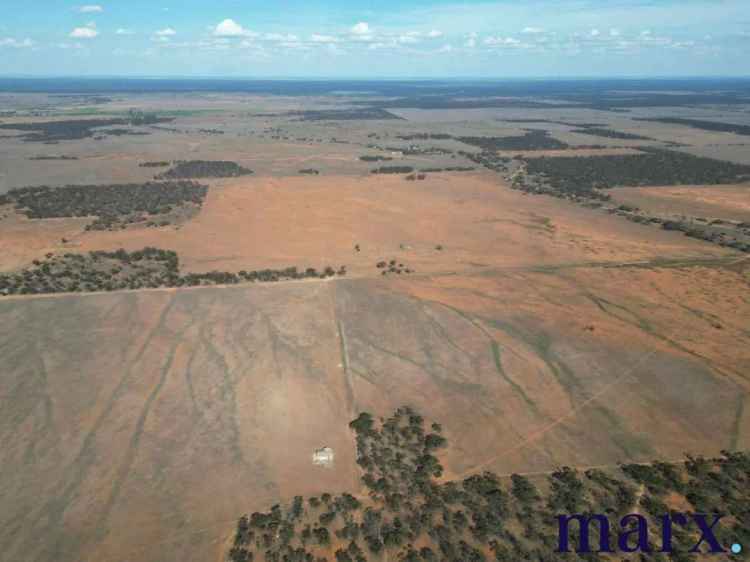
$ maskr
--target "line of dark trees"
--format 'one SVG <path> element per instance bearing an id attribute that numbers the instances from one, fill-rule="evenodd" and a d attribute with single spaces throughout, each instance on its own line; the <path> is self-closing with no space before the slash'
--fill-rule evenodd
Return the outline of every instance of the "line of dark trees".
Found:
<path id="1" fill-rule="evenodd" d="M 740 135 L 750 136 L 750 126 L 746 125 L 735 124 L 711 121 L 683 118 L 661 117 L 655 118 L 634 118 L 635 121 L 657 122 L 659 123 L 683 125 L 698 129 L 719 132 L 729 132 Z"/>
<path id="2" fill-rule="evenodd" d="M 207 178 L 223 178 L 243 176 L 253 174 L 253 170 L 248 169 L 234 162 L 228 161 L 214 161 L 192 160 L 190 161 L 179 161 L 169 170 L 156 176 L 156 179 L 184 179 Z"/>
<path id="3" fill-rule="evenodd" d="M 655 140 L 648 137 L 635 134 L 618 131 L 606 128 L 589 127 L 587 128 L 574 129 L 570 132 L 600 137 L 624 140 Z"/>
<path id="4" fill-rule="evenodd" d="M 321 279 L 346 275 L 347 271 L 345 265 L 335 269 L 329 266 L 320 271 L 314 268 L 300 269 L 294 267 L 233 272 L 214 271 L 201 273 L 180 273 L 179 258 L 176 252 L 150 247 L 130 253 L 122 249 L 113 252 L 97 251 L 86 254 L 66 253 L 61 255 L 49 254 L 42 260 L 35 260 L 32 266 L 17 273 L 0 274 L 0 295 L 109 291 L 127 289 L 229 285 L 251 282 L 272 282 L 302 279 Z"/>

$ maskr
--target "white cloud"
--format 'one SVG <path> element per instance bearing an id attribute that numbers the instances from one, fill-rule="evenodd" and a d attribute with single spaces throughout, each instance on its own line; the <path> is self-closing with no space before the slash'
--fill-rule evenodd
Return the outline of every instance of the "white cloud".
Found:
<path id="1" fill-rule="evenodd" d="M 134 31 L 124 28 L 119 28 L 115 31 L 117 35 L 133 35 Z"/>
<path id="2" fill-rule="evenodd" d="M 351 33 L 358 35 L 368 35 L 371 31 L 368 23 L 364 22 L 359 22 L 351 28 Z"/>
<path id="3" fill-rule="evenodd" d="M 441 31 L 437 30 L 432 30 L 426 35 L 430 38 L 437 38 L 442 36 L 443 34 Z"/>
<path id="4" fill-rule="evenodd" d="M 609 33 L 611 37 L 619 37 L 621 34 L 620 30 L 616 29 L 617 28 L 613 28 L 611 29 L 610 29 Z"/>
<path id="5" fill-rule="evenodd" d="M 592 29 L 590 32 L 590 36 L 593 37 L 597 37 L 602 33 L 597 29 Z"/>
<path id="6" fill-rule="evenodd" d="M 77 11 L 81 13 L 100 13 L 104 11 L 103 7 L 100 5 L 85 5 L 78 7 Z"/>
<path id="7" fill-rule="evenodd" d="M 418 38 L 412 35 L 402 35 L 397 39 L 398 43 L 403 44 L 415 44 L 419 42 Z"/>
<path id="8" fill-rule="evenodd" d="M 470 37 L 465 43 L 465 47 L 470 48 L 475 48 L 477 44 L 477 42 L 475 38 L 474 37 Z"/>
<path id="9" fill-rule="evenodd" d="M 339 41 L 339 39 L 333 36 L 329 35 L 315 34 L 311 34 L 310 40 L 315 43 L 335 43 Z"/>
<path id="10" fill-rule="evenodd" d="M 96 37 L 100 34 L 96 29 L 96 25 L 94 22 L 90 22 L 85 26 L 76 28 L 70 32 L 69 37 L 73 38 L 84 39 L 91 39 Z"/>
<path id="11" fill-rule="evenodd" d="M 213 30 L 213 35 L 224 37 L 237 37 L 250 35 L 251 33 L 238 23 L 231 19 L 226 19 L 216 25 L 216 26 Z"/>
<path id="12" fill-rule="evenodd" d="M 155 34 L 158 37 L 164 37 L 164 38 L 176 35 L 177 32 L 172 28 L 168 27 L 161 30 L 156 31 Z"/>
<path id="13" fill-rule="evenodd" d="M 451 52 L 453 49 L 451 45 L 447 44 L 446 44 L 439 48 L 438 51 L 440 53 L 444 53 Z"/>
<path id="14" fill-rule="evenodd" d="M 519 40 L 509 37 L 505 38 L 499 37 L 489 37 L 484 40 L 484 44 L 490 46 L 517 46 L 521 44 Z"/>
<path id="15" fill-rule="evenodd" d="M 263 38 L 268 41 L 272 41 L 283 42 L 297 45 L 299 43 L 299 39 L 296 35 L 290 34 L 268 33 L 263 36 Z"/>
<path id="16" fill-rule="evenodd" d="M 544 33 L 544 29 L 537 27 L 525 27 L 522 31 L 522 33 L 527 34 L 537 34 Z"/>
<path id="17" fill-rule="evenodd" d="M 27 38 L 22 40 L 18 40 L 13 38 L 0 38 L 0 47 L 23 48 L 28 48 L 34 46 L 34 42 Z"/>

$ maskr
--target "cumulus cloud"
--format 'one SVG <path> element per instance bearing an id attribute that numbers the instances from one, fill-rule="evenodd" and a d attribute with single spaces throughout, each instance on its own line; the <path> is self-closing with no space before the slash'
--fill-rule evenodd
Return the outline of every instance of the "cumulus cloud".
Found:
<path id="1" fill-rule="evenodd" d="M 432 30 L 426 34 L 430 38 L 437 38 L 442 36 L 443 34 L 441 31 L 437 30 Z"/>
<path id="2" fill-rule="evenodd" d="M 522 33 L 527 34 L 537 34 L 544 33 L 544 29 L 537 27 L 525 27 L 522 31 Z"/>
<path id="3" fill-rule="evenodd" d="M 351 32 L 356 35 L 368 35 L 371 31 L 368 23 L 364 22 L 359 22 L 351 28 Z"/>
<path id="4" fill-rule="evenodd" d="M 100 5 L 84 5 L 77 8 L 77 11 L 81 13 L 100 13 L 104 11 L 103 7 Z"/>
<path id="5" fill-rule="evenodd" d="M 477 44 L 476 38 L 472 37 L 469 37 L 465 43 L 464 46 L 468 48 L 475 48 Z"/>
<path id="6" fill-rule="evenodd" d="M 73 38 L 82 39 L 91 39 L 97 37 L 100 33 L 96 30 L 96 26 L 94 22 L 90 22 L 83 27 L 78 27 L 74 29 L 70 32 L 69 37 Z"/>
<path id="7" fill-rule="evenodd" d="M 0 38 L 0 47 L 22 48 L 26 48 L 34 46 L 34 42 L 27 38 L 22 40 L 18 40 L 13 38 Z"/>
<path id="8" fill-rule="evenodd" d="M 163 29 L 162 29 L 155 32 L 156 37 L 167 37 L 174 36 L 177 32 L 172 28 L 168 27 Z"/>
<path id="9" fill-rule="evenodd" d="M 250 32 L 241 25 L 232 19 L 225 19 L 214 27 L 213 32 L 214 36 L 227 37 L 237 37 L 250 35 Z"/>
<path id="10" fill-rule="evenodd" d="M 119 28 L 115 31 L 117 35 L 133 35 L 134 33 L 132 30 L 124 28 Z"/>
<path id="11" fill-rule="evenodd" d="M 439 53 L 444 53 L 451 52 L 453 49 L 451 45 L 447 44 L 446 44 L 441 47 L 438 50 Z"/>
<path id="12" fill-rule="evenodd" d="M 597 37 L 602 33 L 597 29 L 592 29 L 590 32 L 591 37 Z"/>

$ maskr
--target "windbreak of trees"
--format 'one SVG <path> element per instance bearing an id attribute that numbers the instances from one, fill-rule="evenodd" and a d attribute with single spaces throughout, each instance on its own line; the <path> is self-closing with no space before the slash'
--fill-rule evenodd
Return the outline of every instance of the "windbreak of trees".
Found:
<path id="1" fill-rule="evenodd" d="M 573 129 L 571 132 L 575 133 L 607 138 L 626 140 L 655 140 L 648 137 L 638 135 L 605 128 L 587 127 L 588 128 Z"/>
<path id="2" fill-rule="evenodd" d="M 408 174 L 414 171 L 414 168 L 410 166 L 382 166 L 378 168 L 371 171 L 372 174 Z"/>
<path id="3" fill-rule="evenodd" d="M 180 273 L 178 254 L 173 251 L 149 247 L 130 253 L 122 249 L 112 252 L 96 251 L 85 254 L 68 253 L 57 255 L 50 253 L 42 260 L 35 260 L 32 266 L 17 273 L 0 274 L 0 296 L 79 292 L 90 292 L 148 288 L 229 285 L 251 282 L 272 282 L 301 279 L 322 279 L 346 275 L 347 271 L 345 265 L 335 269 L 329 266 L 320 271 L 314 268 L 300 269 L 294 267 L 233 272 L 214 271 L 201 273 Z"/>
<path id="4" fill-rule="evenodd" d="M 369 162 L 386 161 L 390 161 L 394 159 L 388 156 L 372 155 L 364 155 L 359 157 L 359 161 Z"/>
<path id="5" fill-rule="evenodd" d="M 728 132 L 745 136 L 750 136 L 750 126 L 737 124 L 692 119 L 667 117 L 658 117 L 656 118 L 634 118 L 635 121 L 655 122 L 669 124 L 683 125 L 698 129 L 717 132 Z"/>
<path id="6" fill-rule="evenodd" d="M 37 161 L 58 160 L 65 161 L 69 161 L 78 160 L 78 157 L 61 155 L 60 156 L 48 155 L 41 155 L 39 156 L 33 156 L 28 158 L 28 160 Z"/>
<path id="7" fill-rule="evenodd" d="M 223 178 L 243 176 L 253 174 L 253 170 L 245 168 L 234 162 L 228 161 L 214 161 L 192 160 L 190 161 L 179 161 L 169 170 L 155 177 L 158 179 L 184 179 L 207 178 Z"/>
<path id="8" fill-rule="evenodd" d="M 228 559 L 232 562 L 256 560 L 316 562 L 330 560 L 356 562 L 386 559 L 412 562 L 447 561 L 476 562 L 560 561 L 599 560 L 598 554 L 559 553 L 557 514 L 598 513 L 610 518 L 614 527 L 610 539 L 616 548 L 620 517 L 638 510 L 651 522 L 651 545 L 659 540 L 657 518 L 670 513 L 667 498 L 678 498 L 699 513 L 725 513 L 729 515 L 715 527 L 716 534 L 722 544 L 748 543 L 750 535 L 746 525 L 750 495 L 750 454 L 727 451 L 717 458 L 688 457 L 685 463 L 636 465 L 581 471 L 565 466 L 548 473 L 545 486 L 518 473 L 505 480 L 488 471 L 449 481 L 438 481 L 444 473 L 439 454 L 448 444 L 439 423 L 428 424 L 420 414 L 410 407 L 402 407 L 386 420 L 363 411 L 349 425 L 356 437 L 357 457 L 367 495 L 326 492 L 307 498 L 297 495 L 289 505 L 274 505 L 269 509 L 240 517 Z M 670 559 L 685 562 L 699 559 L 690 550 L 701 534 L 696 526 L 675 529 L 674 551 Z M 640 559 L 667 562 L 667 558 L 655 549 Z M 580 538 L 571 535 L 572 550 L 578 547 Z M 594 525 L 591 543 L 598 547 Z"/>
<path id="9" fill-rule="evenodd" d="M 373 108 L 363 107 L 359 108 L 332 110 L 309 110 L 291 112 L 287 115 L 299 117 L 301 121 L 325 121 L 370 120 L 402 120 L 404 119 L 382 108 Z"/>

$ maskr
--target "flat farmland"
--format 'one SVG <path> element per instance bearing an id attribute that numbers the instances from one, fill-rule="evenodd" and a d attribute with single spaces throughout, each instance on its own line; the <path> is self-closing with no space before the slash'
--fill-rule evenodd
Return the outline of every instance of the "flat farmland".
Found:
<path id="1" fill-rule="evenodd" d="M 257 286 L 38 298 L 11 298 L 0 302 L 4 389 L 0 397 L 2 521 L 2 560 L 134 560 L 151 561 L 220 560 L 237 514 L 291 500 L 295 494 L 361 493 L 353 436 L 346 424 L 360 410 L 383 416 L 406 403 L 442 423 L 452 446 L 442 454 L 446 479 L 491 469 L 501 474 L 550 470 L 563 464 L 588 466 L 680 457 L 685 450 L 703 454 L 750 446 L 747 370 L 750 366 L 746 264 L 736 261 L 714 266 L 555 267 L 401 279 L 358 279 Z M 326 445 L 336 452 L 333 469 L 312 465 L 312 451 Z"/>
<path id="2" fill-rule="evenodd" d="M 675 215 L 680 214 L 717 219 L 733 220 L 743 222 L 750 222 L 750 185 L 722 186 L 671 186 L 640 188 L 616 188 L 610 191 L 614 200 L 630 205 L 639 207 L 651 213 L 666 215 Z"/>
<path id="3" fill-rule="evenodd" d="M 233 271 L 296 266 L 302 268 L 346 265 L 352 276 L 379 276 L 378 261 L 395 259 L 418 273 L 477 270 L 489 267 L 505 267 L 597 261 L 632 261 L 664 256 L 688 258 L 732 255 L 729 251 L 673 233 L 650 229 L 550 198 L 534 198 L 510 189 L 489 174 L 443 173 L 430 175 L 423 181 L 405 181 L 402 175 L 391 176 L 290 178 L 244 178 L 213 181 L 200 214 L 178 229 L 174 227 L 107 232 L 83 230 L 80 218 L 69 223 L 67 219 L 31 221 L 13 216 L 0 221 L 0 232 L 13 250 L 1 264 L 6 270 L 42 256 L 47 251 L 137 250 L 149 245 L 177 251 L 184 271 L 201 272 L 215 270 Z M 25 232 L 24 227 L 34 230 L 34 246 L 19 245 L 15 240 Z M 34 229 L 35 222 L 54 225 L 47 229 Z M 60 242 L 61 232 L 68 234 L 65 245 Z M 71 236 L 69 228 L 81 229 Z"/>

